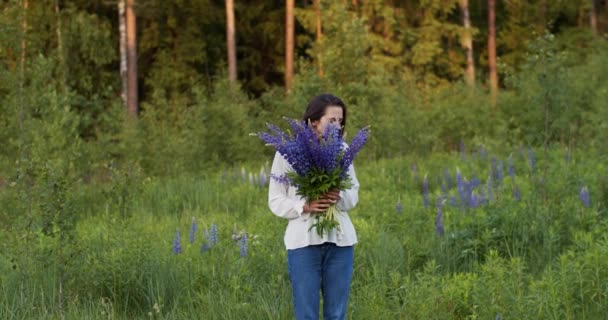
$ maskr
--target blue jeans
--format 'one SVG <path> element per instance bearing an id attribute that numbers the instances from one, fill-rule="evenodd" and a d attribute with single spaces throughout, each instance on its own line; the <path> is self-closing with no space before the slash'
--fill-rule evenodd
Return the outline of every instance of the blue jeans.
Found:
<path id="1" fill-rule="evenodd" d="M 322 291 L 323 297 L 323 320 L 345 320 L 353 268 L 354 246 L 339 247 L 332 243 L 326 243 L 319 245 L 314 245 L 287 251 L 289 277 L 291 281 L 296 320 L 315 320 L 319 318 L 319 307 L 320 301 L 319 292 Z"/>

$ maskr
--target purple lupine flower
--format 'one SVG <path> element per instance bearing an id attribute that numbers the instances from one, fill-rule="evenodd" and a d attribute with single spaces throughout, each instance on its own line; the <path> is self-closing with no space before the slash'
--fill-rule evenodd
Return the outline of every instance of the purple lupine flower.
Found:
<path id="1" fill-rule="evenodd" d="M 209 234 L 209 242 L 210 246 L 214 246 L 218 241 L 218 233 L 217 226 L 214 222 L 214 224 L 212 224 Z"/>
<path id="2" fill-rule="evenodd" d="M 487 183 L 487 198 L 489 203 L 492 199 L 493 201 L 493 189 L 492 178 L 489 174 L 488 176 Z"/>
<path id="3" fill-rule="evenodd" d="M 265 172 L 264 167 L 262 167 L 260 171 L 259 180 L 260 183 L 260 187 L 263 188 L 265 187 L 268 181 L 267 176 Z"/>
<path id="4" fill-rule="evenodd" d="M 401 203 L 399 198 L 398 201 L 396 205 L 396 211 L 399 215 L 400 214 L 403 212 L 403 208 Z"/>
<path id="5" fill-rule="evenodd" d="M 530 146 L 528 152 L 529 158 L 529 162 L 531 169 L 531 171 L 535 171 L 536 162 L 533 150 Z"/>
<path id="6" fill-rule="evenodd" d="M 240 256 L 242 257 L 246 257 L 248 256 L 247 233 L 243 233 L 240 240 Z"/>
<path id="7" fill-rule="evenodd" d="M 473 174 L 473 176 L 470 183 L 471 187 L 471 189 L 474 189 L 481 185 L 481 182 L 476 175 L 477 174 Z"/>
<path id="8" fill-rule="evenodd" d="M 513 196 L 514 198 L 517 202 L 521 201 L 521 196 L 520 191 L 518 187 L 519 186 L 515 186 L 513 190 Z"/>
<path id="9" fill-rule="evenodd" d="M 191 244 L 194 243 L 195 239 L 195 235 L 198 230 L 198 225 L 196 222 L 195 218 L 193 216 L 190 230 L 189 239 Z"/>
<path id="10" fill-rule="evenodd" d="M 290 180 L 289 179 L 285 174 L 281 175 L 270 174 L 270 178 L 277 182 L 281 184 L 288 185 L 290 184 Z"/>
<path id="11" fill-rule="evenodd" d="M 429 199 L 429 188 L 427 176 L 425 175 L 423 182 L 423 189 L 422 193 L 423 197 L 423 204 L 425 209 L 429 207 L 430 200 Z"/>
<path id="12" fill-rule="evenodd" d="M 469 207 L 473 209 L 478 207 L 479 203 L 479 201 L 478 196 L 474 193 L 472 193 L 469 200 Z"/>
<path id="13" fill-rule="evenodd" d="M 512 154 L 510 154 L 508 160 L 508 173 L 510 177 L 512 182 L 514 182 L 515 176 L 515 171 L 513 161 Z"/>
<path id="14" fill-rule="evenodd" d="M 369 138 L 370 131 L 369 127 L 364 127 L 356 134 L 351 143 L 344 153 L 344 155 L 340 161 L 340 165 L 343 170 L 343 174 L 346 174 L 348 168 L 352 163 L 356 155 Z"/>
<path id="15" fill-rule="evenodd" d="M 443 236 L 444 234 L 443 213 L 443 201 L 440 199 L 438 199 L 436 207 L 437 208 L 435 226 L 435 230 L 437 235 L 439 236 Z"/>
<path id="16" fill-rule="evenodd" d="M 464 189 L 464 185 L 463 181 L 462 174 L 461 174 L 459 169 L 457 169 L 456 176 L 457 189 L 459 190 L 463 190 Z"/>
<path id="17" fill-rule="evenodd" d="M 178 254 L 182 253 L 181 241 L 179 229 L 178 230 L 177 228 L 176 233 L 173 243 L 173 252 L 174 254 Z"/>
<path id="18" fill-rule="evenodd" d="M 503 182 L 504 178 L 504 164 L 503 160 L 499 160 L 497 168 L 498 171 L 496 180 L 499 185 Z"/>
<path id="19" fill-rule="evenodd" d="M 590 206 L 590 194 L 588 188 L 585 186 L 584 186 L 580 189 L 579 196 L 581 201 L 586 208 L 589 208 Z"/>

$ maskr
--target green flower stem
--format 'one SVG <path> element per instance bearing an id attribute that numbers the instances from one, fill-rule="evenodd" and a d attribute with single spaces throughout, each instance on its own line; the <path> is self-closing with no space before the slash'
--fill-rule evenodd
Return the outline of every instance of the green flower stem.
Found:
<path id="1" fill-rule="evenodd" d="M 318 235 L 321 236 L 325 233 L 329 233 L 334 229 L 340 230 L 339 221 L 337 220 L 337 216 L 340 212 L 335 204 L 329 207 L 325 212 L 317 214 L 315 217 L 315 223 L 309 228 L 309 232 L 314 226 Z"/>

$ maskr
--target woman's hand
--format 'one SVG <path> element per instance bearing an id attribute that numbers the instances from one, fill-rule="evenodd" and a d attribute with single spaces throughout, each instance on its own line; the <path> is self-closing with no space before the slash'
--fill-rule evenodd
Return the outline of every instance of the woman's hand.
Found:
<path id="1" fill-rule="evenodd" d="M 332 205 L 336 204 L 340 199 L 339 190 L 332 190 L 325 194 L 319 199 L 315 200 L 305 204 L 303 208 L 303 212 L 312 213 L 320 213 L 324 212 Z"/>

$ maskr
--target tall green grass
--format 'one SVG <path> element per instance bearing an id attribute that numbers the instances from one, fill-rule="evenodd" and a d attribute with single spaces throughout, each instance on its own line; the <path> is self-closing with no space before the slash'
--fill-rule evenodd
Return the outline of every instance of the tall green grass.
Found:
<path id="1" fill-rule="evenodd" d="M 470 151 L 465 154 L 434 154 L 427 158 L 405 157 L 375 161 L 360 158 L 356 164 L 361 188 L 359 206 L 350 213 L 360 238 L 355 250 L 355 268 L 349 308 L 350 319 L 495 319 L 599 319 L 608 314 L 608 226 L 606 216 L 607 189 L 606 154 L 592 150 L 571 152 L 567 161 L 565 149 L 535 150 L 536 166 L 532 169 L 527 150 L 511 152 L 516 175 L 514 181 L 507 175 L 507 155 Z M 117 170 L 107 184 L 69 186 L 60 198 L 77 218 L 69 237 L 61 238 L 61 224 L 53 225 L 54 233 L 43 233 L 36 217 L 53 197 L 32 197 L 32 224 L 17 222 L 25 219 L 22 190 L 17 187 L 1 189 L 0 198 L 12 225 L 3 228 L 0 258 L 0 319 L 292 319 L 291 294 L 282 239 L 286 222 L 272 215 L 266 207 L 267 188 L 260 185 L 258 165 L 249 164 L 243 180 L 239 166 L 209 175 L 148 179 L 135 169 Z M 468 181 L 476 175 L 484 189 L 492 172 L 491 157 L 504 161 L 504 182 L 493 181 L 493 198 L 489 203 L 473 208 L 452 207 L 447 199 L 443 207 L 444 236 L 435 234 L 436 199 L 443 195 L 444 169 L 454 178 L 457 168 Z M 209 250 L 201 252 L 203 231 L 217 224 L 219 242 Z M 232 234 L 249 234 L 248 257 L 241 257 Z M 591 193 L 591 206 L 586 208 L 578 197 L 581 186 L 587 186 Z M 423 207 L 422 186 L 425 175 L 429 181 L 430 207 Z M 178 229 L 181 236 L 182 254 L 173 254 L 173 240 Z M 189 230 L 193 218 L 200 226 L 193 243 L 189 242 Z M 512 191 L 516 184 L 521 191 L 521 201 L 515 201 Z M 445 194 L 459 198 L 454 186 Z M 395 210 L 398 200 L 403 205 L 402 213 Z"/>

